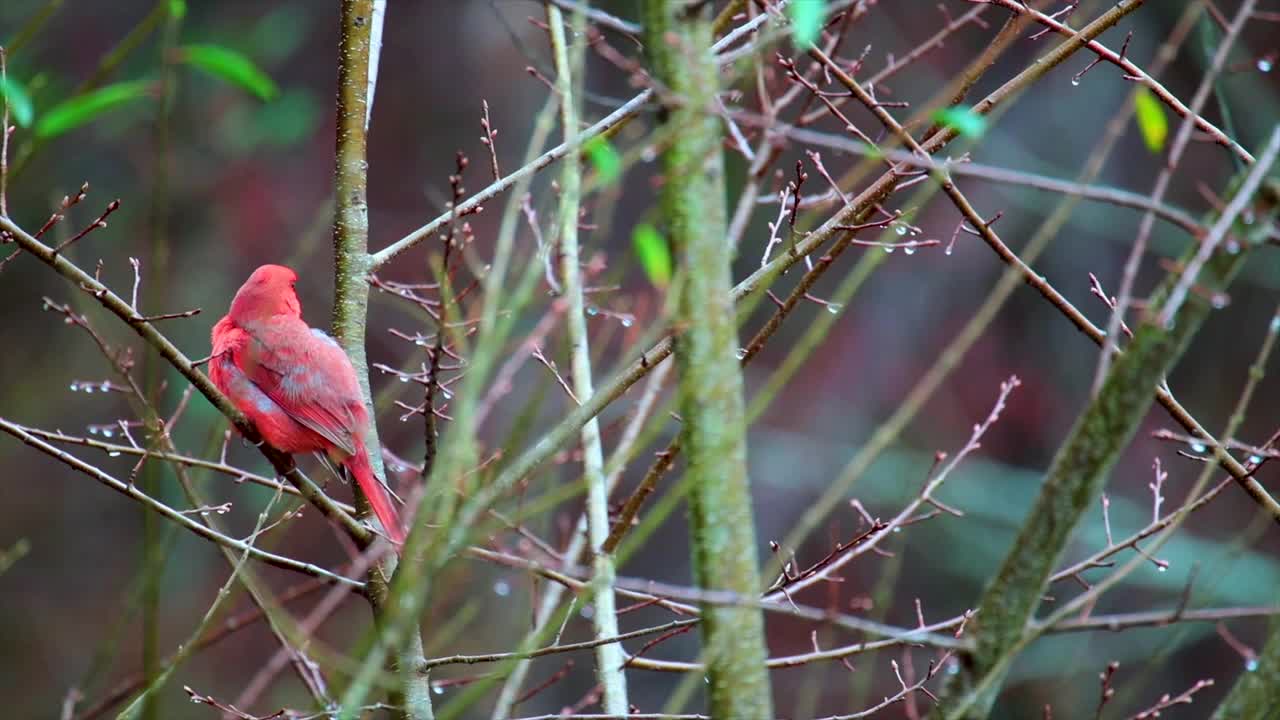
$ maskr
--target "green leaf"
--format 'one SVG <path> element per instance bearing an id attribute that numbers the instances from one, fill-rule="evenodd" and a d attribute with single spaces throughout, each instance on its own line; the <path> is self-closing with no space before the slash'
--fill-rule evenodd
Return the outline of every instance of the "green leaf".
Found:
<path id="1" fill-rule="evenodd" d="M 169 15 L 176 20 L 181 20 L 185 17 L 187 10 L 186 0 L 169 0 Z"/>
<path id="2" fill-rule="evenodd" d="M 608 140 L 600 135 L 588 141 L 585 145 L 584 149 L 601 182 L 607 185 L 616 181 L 622 173 L 622 159 L 616 150 Z"/>
<path id="3" fill-rule="evenodd" d="M 265 15 L 253 25 L 243 37 L 243 46 L 253 48 L 259 64 L 265 67 L 271 67 L 292 56 L 310 34 L 310 29 L 316 18 L 302 7 L 290 4 L 281 4 Z"/>
<path id="4" fill-rule="evenodd" d="M 1143 86 L 1138 89 L 1135 100 L 1136 121 L 1145 144 L 1150 151 L 1158 154 L 1163 150 L 1168 134 L 1168 120 L 1161 103 L 1147 87 Z"/>
<path id="5" fill-rule="evenodd" d="M 30 549 L 30 543 L 28 539 L 24 537 L 18 539 L 8 550 L 0 550 L 0 575 L 2 575 L 11 567 L 29 553 Z"/>
<path id="6" fill-rule="evenodd" d="M 648 278 L 657 287 L 666 288 L 672 276 L 672 258 L 666 241 L 652 224 L 643 223 L 636 226 L 633 231 L 633 247 Z"/>
<path id="7" fill-rule="evenodd" d="M 65 100 L 52 108 L 42 116 L 35 129 L 37 137 L 52 138 L 91 121 L 101 115 L 128 103 L 149 96 L 153 84 L 148 81 L 131 81 L 108 85 L 87 93 Z"/>
<path id="8" fill-rule="evenodd" d="M 826 22 L 827 8 L 827 0 L 793 0 L 787 8 L 792 27 L 792 35 L 794 44 L 799 47 L 804 48 L 812 47 L 818 41 L 822 29 Z"/>
<path id="9" fill-rule="evenodd" d="M 275 83 L 247 57 L 237 51 L 219 45 L 204 44 L 183 46 L 180 57 L 183 61 L 215 77 L 245 89 L 262 100 L 267 101 L 274 99 L 279 92 Z"/>
<path id="10" fill-rule="evenodd" d="M 310 137 L 322 114 L 319 101 L 308 91 L 296 88 L 284 90 L 278 99 L 270 103 L 261 104 L 241 103 L 229 109 L 216 128 L 217 137 L 228 149 L 240 155 L 251 153 L 263 147 L 276 148 L 292 146 Z"/>
<path id="11" fill-rule="evenodd" d="M 934 121 L 954 130 L 963 136 L 971 138 L 979 138 L 987 131 L 987 119 L 982 115 L 977 113 L 967 106 L 956 106 L 935 111 L 931 116 Z"/>
<path id="12" fill-rule="evenodd" d="M 23 86 L 11 76 L 6 75 L 0 79 L 0 94 L 8 108 L 11 116 L 18 126 L 28 127 L 33 120 L 33 107 L 30 97 Z"/>

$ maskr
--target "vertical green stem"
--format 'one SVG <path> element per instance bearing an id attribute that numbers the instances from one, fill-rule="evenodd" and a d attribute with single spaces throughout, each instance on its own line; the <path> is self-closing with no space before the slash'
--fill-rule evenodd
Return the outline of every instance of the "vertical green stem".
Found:
<path id="1" fill-rule="evenodd" d="M 566 588 L 559 583 L 547 583 L 536 602 L 533 625 L 521 640 L 519 647 L 533 647 L 534 638 L 542 637 L 544 629 L 551 620 Z M 491 716 L 492 720 L 501 720 L 511 712 L 531 665 L 531 659 L 519 659 L 499 689 Z M 527 165 L 540 154 L 550 134 L 554 122 L 555 98 L 551 97 L 537 117 L 522 165 Z M 517 183 L 508 198 L 507 207 L 502 218 L 499 234 L 498 248 L 506 247 L 509 255 L 509 236 L 514 235 L 514 219 L 519 215 L 518 200 L 527 192 L 529 181 L 526 177 Z M 565 552 L 565 558 L 578 558 L 585 544 L 585 533 L 575 532 Z M 497 255 L 494 264 L 495 269 L 504 256 Z"/>
<path id="2" fill-rule="evenodd" d="M 176 93 L 176 73 L 167 59 L 177 39 L 181 18 L 165 10 L 156 15 L 165 19 L 159 50 L 161 69 L 160 95 L 152 138 L 152 183 L 149 208 L 150 260 L 147 268 L 149 282 L 145 290 L 157 297 L 168 297 L 169 244 L 168 240 L 170 124 Z M 149 682 L 155 682 L 165 670 L 160 665 L 159 629 L 161 583 L 166 563 L 164 520 L 143 508 L 143 551 L 146 570 L 141 601 L 143 629 L 143 669 Z M 143 384 L 150 402 L 156 402 L 162 385 L 163 369 L 168 366 L 158 357 L 149 354 L 144 361 Z M 143 491 L 153 496 L 164 497 L 158 463 L 144 465 L 139 481 Z M 159 717 L 157 701 L 147 694 L 140 707 L 143 720 L 154 720 Z M 153 440 L 158 428 L 153 425 L 148 428 Z"/>
<path id="3" fill-rule="evenodd" d="M 381 453 L 371 399 L 365 343 L 368 301 L 368 274 L 369 268 L 367 187 L 368 165 L 366 152 L 368 109 L 371 100 L 370 65 L 374 0 L 346 0 L 342 1 L 337 106 L 337 131 L 335 181 L 336 208 L 334 225 L 335 289 L 333 331 L 355 368 L 371 418 L 365 442 L 374 471 L 382 473 Z M 395 669 L 400 672 L 402 717 L 408 720 L 429 720 L 433 715 L 428 677 L 416 671 L 424 660 L 420 628 L 413 622 L 394 657 Z M 396 566 L 393 555 L 371 569 L 368 578 L 370 589 L 368 595 L 379 622 L 383 622 L 388 584 Z M 362 514 L 368 514 L 368 503 L 357 490 L 357 505 Z"/>
<path id="4" fill-rule="evenodd" d="M 702 588 L 751 595 L 760 590 L 756 542 L 746 465 L 743 382 L 736 354 L 738 345 L 730 272 L 732 251 L 726 241 L 726 207 L 720 124 L 713 109 L 718 88 L 718 67 L 711 52 L 712 26 L 709 3 L 690 4 L 679 0 L 646 0 L 646 45 L 656 77 L 669 91 L 664 119 L 674 137 L 661 156 L 663 172 L 662 210 L 677 252 L 683 279 L 679 292 L 676 326 L 683 328 L 675 343 L 676 366 L 680 375 L 679 400 L 691 491 L 689 501 L 695 578 Z M 708 670 L 711 716 L 743 720 L 773 717 L 762 616 L 757 608 L 703 606 L 703 631 Z"/>
<path id="5" fill-rule="evenodd" d="M 571 373 L 575 394 L 585 402 L 594 394 L 589 343 L 585 314 L 578 231 L 582 183 L 579 152 L 573 151 L 566 157 L 561 167 L 559 223 L 560 260 L 565 296 L 568 302 L 566 325 L 570 345 Z M 597 639 L 616 637 L 618 632 L 614 586 L 616 572 L 612 555 L 601 548 L 609 534 L 608 490 L 604 470 L 604 460 L 598 420 L 592 417 L 581 429 L 584 473 L 588 491 L 586 514 L 589 540 L 593 555 L 594 632 Z M 547 15 L 557 74 L 557 89 L 560 96 L 564 141 L 569 146 L 576 141 L 579 130 L 579 94 L 574 92 L 575 83 L 580 85 L 585 47 L 585 17 L 581 11 L 574 14 L 572 30 L 574 39 L 572 48 L 567 47 L 562 11 L 556 5 L 547 3 Z M 605 713 L 626 716 L 629 707 L 623 666 L 626 660 L 620 643 L 609 643 L 596 647 L 597 675 L 603 688 L 603 708 Z"/>

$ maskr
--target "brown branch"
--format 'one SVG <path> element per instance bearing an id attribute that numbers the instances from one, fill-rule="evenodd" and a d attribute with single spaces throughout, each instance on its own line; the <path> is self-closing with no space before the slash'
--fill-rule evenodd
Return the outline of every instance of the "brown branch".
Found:
<path id="1" fill-rule="evenodd" d="M 1122 69 L 1126 78 L 1144 85 L 1160 100 L 1180 117 L 1191 119 L 1195 124 L 1196 128 L 1207 134 L 1217 143 L 1227 148 L 1246 163 L 1252 164 L 1255 158 L 1240 145 L 1226 136 L 1224 132 L 1190 109 L 1160 83 L 1131 61 L 1094 40 L 1088 40 L 1084 45 L 1100 57 Z M 983 2 L 998 5 L 1014 12 L 1028 15 L 1036 21 L 1067 37 L 1077 37 L 1079 32 L 1018 0 L 979 0 Z M 1254 3 L 1250 0 L 1244 4 L 1250 6 Z"/>
<path id="2" fill-rule="evenodd" d="M 374 534 L 355 520 L 313 483 L 299 472 L 291 457 L 265 444 L 251 423 L 174 344 L 130 305 L 103 284 L 63 256 L 25 231 L 7 217 L 0 217 L 0 228 L 9 233 L 22 248 L 96 299 L 101 305 L 129 326 L 210 401 L 236 428 L 245 438 L 256 445 L 276 470 L 299 490 L 300 494 L 319 510 L 325 517 L 338 524 L 362 548 L 373 542 Z"/>
<path id="3" fill-rule="evenodd" d="M 1017 268 L 1027 283 L 1071 320 L 1078 329 L 1100 346 L 1105 342 L 1105 333 L 1092 323 L 1042 276 L 1035 273 L 1004 243 L 958 189 L 944 168 L 939 168 L 934 171 L 943 190 L 988 245 L 1005 263 Z M 1251 473 L 1225 451 L 1173 397 L 1166 387 L 1157 388 L 1157 399 L 1179 424 L 1211 445 L 1218 462 L 1273 519 L 1280 523 L 1280 504 L 1253 478 Z M 832 68 L 833 74 L 907 146 L 922 156 L 929 153 L 885 110 L 877 105 L 871 97 L 839 67 L 816 48 L 809 52 Z M 1268 169 L 1280 151 L 1280 127 L 1277 127 L 1259 165 Z M 1259 176 L 1255 169 L 1251 176 Z"/>
<path id="4" fill-rule="evenodd" d="M 144 493 L 135 484 L 121 481 L 92 465 L 43 441 L 15 423 L 0 417 L 0 430 L 10 434 L 32 447 L 56 459 L 165 517 L 182 527 L 214 543 L 274 566 L 324 579 L 330 583 L 346 584 L 355 589 L 362 589 L 365 585 L 359 581 L 339 575 L 313 564 L 261 550 L 245 542 L 219 533 L 189 517 L 184 513 Z"/>
<path id="5" fill-rule="evenodd" d="M 542 657 L 562 653 L 591 649 L 604 645 L 654 634 L 664 633 L 674 629 L 683 628 L 697 624 L 699 619 L 673 621 L 662 625 L 621 633 L 616 636 L 579 642 L 553 645 L 528 652 L 510 652 L 474 655 L 455 655 L 429 659 L 419 668 L 419 672 L 426 672 L 435 667 L 453 664 L 474 664 L 505 661 L 509 660 Z"/>
<path id="6" fill-rule="evenodd" d="M 1272 617 L 1280 614 L 1280 606 L 1258 606 L 1254 607 L 1232 607 L 1191 610 L 1180 608 L 1164 611 L 1151 611 L 1102 615 L 1093 615 L 1083 618 L 1066 619 L 1044 628 L 1042 632 L 1055 633 L 1102 631 L 1114 632 L 1139 627 L 1160 627 L 1182 622 L 1218 622 L 1223 620 L 1260 617 Z"/>

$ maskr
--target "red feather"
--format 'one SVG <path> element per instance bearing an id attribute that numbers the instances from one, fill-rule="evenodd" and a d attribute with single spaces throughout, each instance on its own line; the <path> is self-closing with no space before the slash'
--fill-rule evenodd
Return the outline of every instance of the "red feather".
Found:
<path id="1" fill-rule="evenodd" d="M 350 471 L 391 540 L 402 545 L 405 534 L 389 492 L 373 472 L 363 438 L 369 421 L 355 372 L 348 357 L 331 337 L 305 324 L 294 288 L 296 274 L 283 266 L 265 265 L 257 269 L 239 290 L 228 313 L 212 328 L 213 358 L 210 364 L 210 379 L 247 416 L 270 445 L 287 453 L 323 452 Z"/>

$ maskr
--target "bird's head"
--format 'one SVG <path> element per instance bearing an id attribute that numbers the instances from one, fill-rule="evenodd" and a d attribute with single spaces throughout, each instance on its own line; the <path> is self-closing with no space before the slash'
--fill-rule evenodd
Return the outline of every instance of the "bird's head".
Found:
<path id="1" fill-rule="evenodd" d="M 255 270 L 240 288 L 232 302 L 229 314 L 235 321 L 244 321 L 262 319 L 280 315 L 295 317 L 301 317 L 301 306 L 294 288 L 298 276 L 292 269 L 278 265 L 263 265 Z"/>

